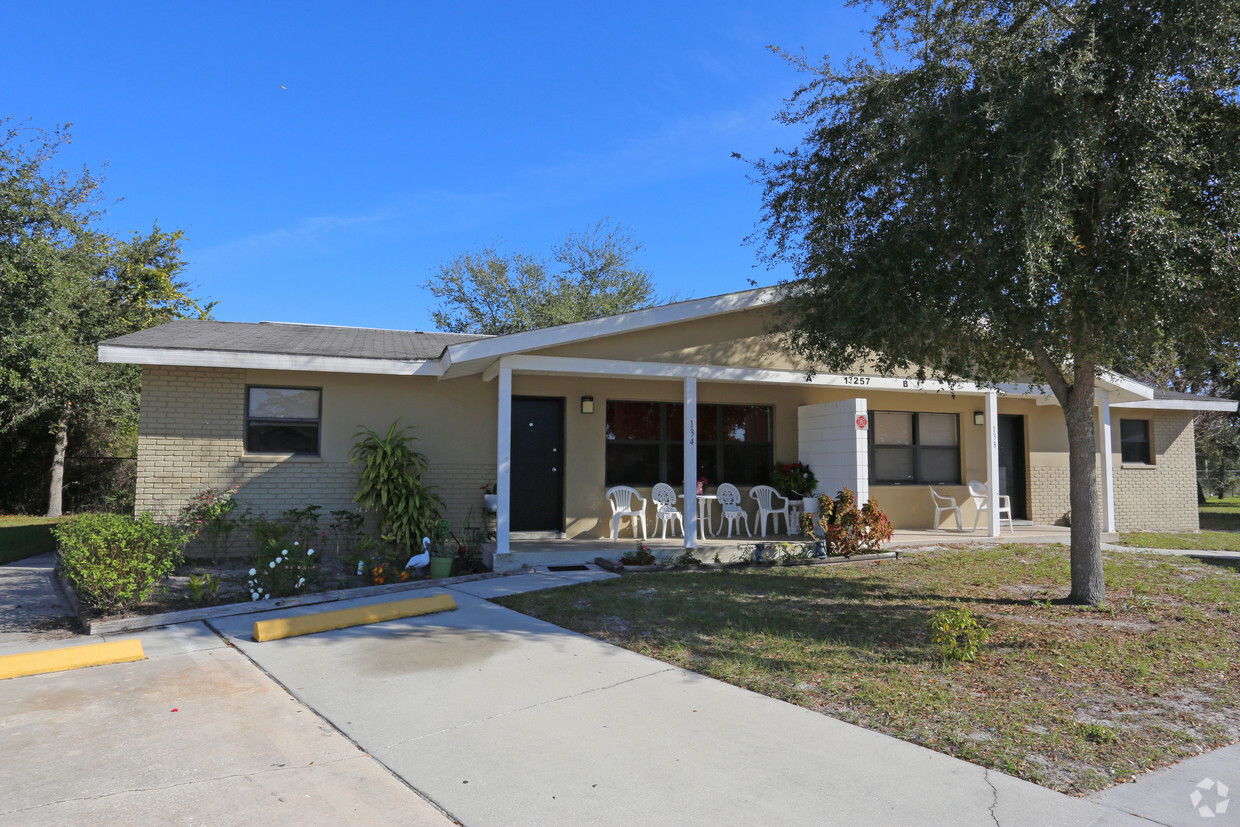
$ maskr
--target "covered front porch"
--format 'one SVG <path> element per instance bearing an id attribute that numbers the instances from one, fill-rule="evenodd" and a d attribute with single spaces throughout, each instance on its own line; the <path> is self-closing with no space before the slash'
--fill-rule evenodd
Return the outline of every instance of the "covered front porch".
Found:
<path id="1" fill-rule="evenodd" d="M 598 556 L 614 561 L 635 548 L 637 542 L 626 532 L 617 540 L 594 538 L 525 540 L 510 539 L 508 554 L 495 554 L 494 544 L 487 544 L 483 555 L 493 559 L 495 571 L 509 571 L 525 568 L 592 563 Z M 1012 530 L 1006 528 L 997 536 L 992 536 L 980 526 L 976 531 L 936 530 L 896 530 L 894 537 L 883 546 L 886 551 L 930 546 L 966 544 L 989 545 L 1009 543 L 1070 543 L 1070 528 L 1062 526 L 1040 525 L 1018 520 Z M 759 543 L 804 542 L 803 536 L 771 535 L 764 537 L 716 537 L 697 539 L 694 554 L 704 562 L 712 562 L 717 553 L 721 562 L 727 562 L 735 557 L 741 549 Z M 657 558 L 680 554 L 687 548 L 683 537 L 669 537 L 665 539 L 651 538 L 643 542 Z M 1117 535 L 1105 534 L 1103 541 L 1117 540 Z"/>

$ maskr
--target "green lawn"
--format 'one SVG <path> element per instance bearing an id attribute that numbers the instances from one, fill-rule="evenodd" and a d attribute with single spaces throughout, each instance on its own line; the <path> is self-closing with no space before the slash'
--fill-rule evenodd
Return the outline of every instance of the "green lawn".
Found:
<path id="1" fill-rule="evenodd" d="M 1240 531 L 1240 497 L 1231 497 L 1220 500 L 1209 496 L 1205 505 L 1199 505 L 1200 529 L 1207 530 Z"/>
<path id="2" fill-rule="evenodd" d="M 1202 531 L 1194 533 L 1137 532 L 1121 535 L 1121 544 L 1140 548 L 1206 550 L 1240 551 L 1240 533 L 1224 531 Z"/>
<path id="3" fill-rule="evenodd" d="M 0 564 L 22 560 L 32 556 L 55 551 L 55 542 L 50 531 L 51 525 L 69 518 L 53 518 L 0 515 Z"/>
<path id="4" fill-rule="evenodd" d="M 921 552 L 893 561 L 812 568 L 780 568 L 626 576 L 620 579 L 505 598 L 504 605 L 679 666 L 1070 793 L 1099 789 L 1128 777 L 1240 739 L 1240 571 L 1189 559 L 1124 552 L 1104 553 L 1110 604 L 1101 610 L 1052 603 L 1067 594 L 1070 573 L 1066 548 L 1013 546 Z M 978 614 L 991 635 L 977 662 L 941 664 L 929 643 L 928 623 L 935 611 L 961 605 Z"/>

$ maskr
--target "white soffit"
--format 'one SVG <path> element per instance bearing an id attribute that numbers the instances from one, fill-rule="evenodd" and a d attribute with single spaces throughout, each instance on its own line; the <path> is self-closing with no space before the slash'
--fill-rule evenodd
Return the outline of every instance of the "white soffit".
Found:
<path id="1" fill-rule="evenodd" d="M 128 364 L 253 369 L 340 373 L 439 376 L 440 363 L 423 360 L 401 360 L 214 350 L 196 350 L 169 348 L 142 348 L 99 345 L 98 350 L 99 362 Z"/>

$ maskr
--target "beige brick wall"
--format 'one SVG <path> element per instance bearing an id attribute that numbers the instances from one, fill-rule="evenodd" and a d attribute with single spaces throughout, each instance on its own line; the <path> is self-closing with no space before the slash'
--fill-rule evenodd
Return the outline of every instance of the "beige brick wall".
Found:
<path id="1" fill-rule="evenodd" d="M 1113 448 L 1116 473 L 1115 486 L 1116 525 L 1119 531 L 1157 530 L 1166 531 L 1195 531 L 1199 529 L 1196 493 L 1195 446 L 1191 411 L 1143 411 L 1132 409 L 1112 409 Z M 1120 419 L 1150 419 L 1155 458 L 1151 466 L 1122 465 L 1119 450 Z"/>
<path id="2" fill-rule="evenodd" d="M 1112 408 L 1112 449 L 1115 478 L 1115 506 L 1116 528 L 1121 532 L 1144 530 L 1179 531 L 1196 531 L 1199 527 L 1196 498 L 1195 451 L 1191 412 L 1160 411 Z M 1030 518 L 1036 523 L 1054 524 L 1069 512 L 1069 474 L 1065 455 L 1062 464 L 1040 464 L 1030 466 Z M 1119 439 L 1121 419 L 1150 419 L 1154 446 L 1154 463 L 1147 466 L 1122 464 Z M 1105 508 L 1102 480 L 1102 463 L 1100 455 L 1096 467 L 1099 483 L 1099 506 Z"/>
<path id="3" fill-rule="evenodd" d="M 137 468 L 136 510 L 174 518 L 193 495 L 205 489 L 238 485 L 238 504 L 269 516 L 313 504 L 321 506 L 321 526 L 327 528 L 329 512 L 339 509 L 358 510 L 353 501 L 358 470 L 347 462 L 347 448 L 324 441 L 322 458 L 246 456 L 243 443 L 245 392 L 248 371 L 237 369 L 144 366 Z M 417 447 L 433 460 L 425 478 L 445 501 L 444 515 L 458 529 L 472 511 L 472 525 L 481 525 L 481 486 L 495 479 L 495 462 L 479 461 L 478 451 L 462 450 L 464 462 L 443 461 L 458 454 L 438 439 L 432 445 L 422 441 Z M 368 427 L 383 431 L 401 412 L 381 403 Z M 329 389 L 325 387 L 324 416 L 326 421 Z M 418 424 L 405 415 L 401 424 Z M 301 384 L 287 380 L 270 384 Z M 332 381 L 320 377 L 315 385 Z"/>

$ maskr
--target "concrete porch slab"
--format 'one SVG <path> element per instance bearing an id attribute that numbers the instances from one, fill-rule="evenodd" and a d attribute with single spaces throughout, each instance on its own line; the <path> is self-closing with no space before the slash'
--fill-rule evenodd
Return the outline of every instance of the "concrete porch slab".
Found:
<path id="1" fill-rule="evenodd" d="M 622 537 L 618 540 L 587 538 L 531 540 L 515 540 L 510 543 L 510 554 L 495 556 L 494 570 L 503 571 L 578 563 L 591 563 L 597 557 L 615 561 L 636 547 L 637 541 L 630 537 Z M 976 532 L 949 530 L 897 530 L 892 540 L 883 546 L 888 549 L 933 545 L 1029 543 L 1070 543 L 1070 527 L 1018 523 L 1013 530 L 1005 528 L 998 538 L 989 538 L 980 527 Z M 765 537 L 712 537 L 697 540 L 696 556 L 703 561 L 711 562 L 717 554 L 722 563 L 733 559 L 742 545 L 750 546 L 756 543 L 805 542 L 802 535 L 772 535 Z M 659 558 L 679 554 L 685 550 L 683 538 L 653 538 L 641 541 Z M 1116 539 L 1118 535 L 1103 535 L 1103 542 Z"/>

